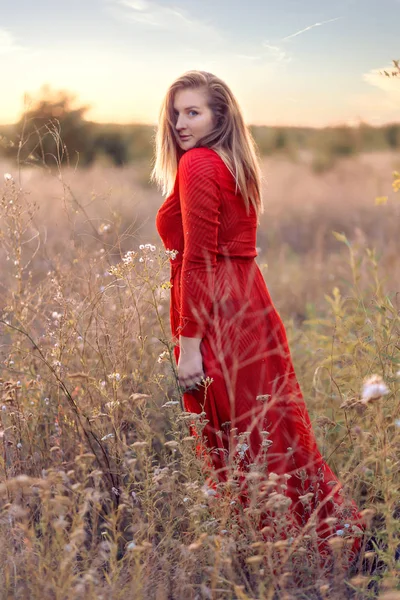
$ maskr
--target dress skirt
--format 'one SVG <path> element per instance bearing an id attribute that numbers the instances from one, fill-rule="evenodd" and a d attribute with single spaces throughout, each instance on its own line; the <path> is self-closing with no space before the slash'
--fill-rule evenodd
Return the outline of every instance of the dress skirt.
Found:
<path id="1" fill-rule="evenodd" d="M 211 314 L 207 316 L 207 327 L 200 346 L 205 376 L 213 380 L 209 385 L 183 394 L 184 409 L 191 413 L 205 413 L 206 425 L 199 437 L 194 420 L 190 427 L 192 434 L 198 438 L 197 452 L 203 456 L 209 485 L 218 491 L 218 483 L 228 481 L 234 464 L 241 491 L 238 498 L 245 507 L 249 502 L 246 473 L 257 471 L 266 480 L 264 509 L 261 513 L 259 527 L 273 529 L 275 503 L 279 499 L 289 507 L 287 532 L 297 533 L 306 527 L 311 515 L 316 519 L 316 528 L 322 547 L 327 539 L 344 533 L 354 535 L 353 552 L 358 548 L 362 527 L 356 504 L 347 498 L 340 483 L 319 452 L 304 399 L 295 374 L 283 323 L 272 301 L 262 274 L 254 258 L 218 258 L 215 269 L 214 300 Z M 182 262 L 171 261 L 171 303 L 170 308 L 171 328 L 177 342 L 174 348 L 176 363 L 180 354 L 178 331 L 180 300 L 180 281 Z M 273 489 L 274 480 L 280 488 Z"/>

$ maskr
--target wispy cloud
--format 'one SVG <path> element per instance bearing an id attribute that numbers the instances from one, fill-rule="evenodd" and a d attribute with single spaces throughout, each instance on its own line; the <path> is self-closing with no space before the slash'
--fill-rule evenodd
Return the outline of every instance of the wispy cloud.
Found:
<path id="1" fill-rule="evenodd" d="M 385 66 L 380 69 L 373 69 L 363 74 L 362 80 L 370 86 L 363 92 L 353 94 L 349 100 L 349 104 L 352 110 L 356 110 L 358 114 L 368 121 L 378 124 L 391 121 L 398 121 L 398 117 L 400 104 L 400 82 L 397 77 L 393 78 L 389 78 L 382 74 L 384 70 L 391 72 L 393 69 L 393 65 Z"/>
<path id="2" fill-rule="evenodd" d="M 113 15 L 146 30 L 146 35 L 152 32 L 162 31 L 171 38 L 172 46 L 179 42 L 182 53 L 182 61 L 201 61 L 208 69 L 221 68 L 230 73 L 245 70 L 248 77 L 252 73 L 262 71 L 263 78 L 271 78 L 283 64 L 292 60 L 287 51 L 282 48 L 267 41 L 263 42 L 238 43 L 237 39 L 232 39 L 225 30 L 219 28 L 212 22 L 203 20 L 189 11 L 186 7 L 182 7 L 175 4 L 162 3 L 156 0 L 106 0 Z"/>
<path id="3" fill-rule="evenodd" d="M 338 17 L 333 19 L 332 19 L 321 22 L 318 22 L 303 29 L 298 31 L 293 34 L 290 35 L 283 38 L 282 41 L 285 41 L 292 38 L 302 34 L 316 27 L 318 27 L 328 23 L 334 22 L 342 18 L 343 17 Z"/>
<path id="4" fill-rule="evenodd" d="M 154 0 L 108 0 L 109 9 L 116 18 L 120 17 L 125 21 L 144 25 L 156 30 L 163 30 L 175 33 L 183 41 L 201 39 L 208 42 L 221 42 L 223 37 L 221 31 L 210 22 L 193 17 L 186 9 L 174 5 L 162 4 Z"/>
<path id="5" fill-rule="evenodd" d="M 4 56 L 5 55 L 14 54 L 12 55 L 31 53 L 30 49 L 18 43 L 17 39 L 10 31 L 6 29 L 0 28 L 0 55 Z"/>
<path id="6" fill-rule="evenodd" d="M 398 77 L 388 77 L 383 74 L 384 70 L 391 73 L 394 69 L 393 64 L 379 69 L 373 69 L 366 73 L 364 73 L 362 77 L 365 82 L 378 89 L 384 92 L 387 107 L 393 109 L 399 110 L 400 104 L 400 82 Z"/>
<path id="7" fill-rule="evenodd" d="M 267 42 L 263 42 L 263 47 L 265 47 L 270 56 L 278 62 L 289 62 L 293 59 L 292 58 L 288 53 L 287 51 L 280 47 L 275 45 L 272 45 Z"/>

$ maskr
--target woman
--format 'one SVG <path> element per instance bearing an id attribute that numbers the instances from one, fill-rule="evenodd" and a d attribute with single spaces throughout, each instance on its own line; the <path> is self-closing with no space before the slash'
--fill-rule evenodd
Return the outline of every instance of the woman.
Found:
<path id="1" fill-rule="evenodd" d="M 317 516 L 316 529 L 320 541 L 346 532 L 351 538 L 361 533 L 357 508 L 351 500 L 346 500 L 342 488 L 318 450 L 308 414 L 294 371 L 284 327 L 256 262 L 256 231 L 263 208 L 261 197 L 261 174 L 255 144 L 244 122 L 238 103 L 226 83 L 214 75 L 203 71 L 188 71 L 170 86 L 161 108 L 156 141 L 156 156 L 152 179 L 162 185 L 166 198 L 156 216 L 156 226 L 166 249 L 178 251 L 171 258 L 171 292 L 170 321 L 175 343 L 174 351 L 185 410 L 195 414 L 205 411 L 207 422 L 200 438 L 208 449 L 209 465 L 218 482 L 226 482 L 233 464 L 240 473 L 241 499 L 244 504 L 249 501 L 245 474 L 257 467 L 268 479 L 259 527 L 283 537 L 272 525 L 278 509 L 271 500 L 271 478 L 278 483 L 290 514 L 290 525 L 286 518 L 286 534 L 306 529 L 310 514 Z M 319 549 L 326 551 L 327 545 L 319 542 Z M 193 422 L 192 433 L 197 435 Z"/>

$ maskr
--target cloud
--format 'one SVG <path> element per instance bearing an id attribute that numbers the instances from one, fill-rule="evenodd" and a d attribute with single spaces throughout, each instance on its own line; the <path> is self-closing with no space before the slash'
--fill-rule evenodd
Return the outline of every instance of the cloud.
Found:
<path id="1" fill-rule="evenodd" d="M 280 63 L 283 62 L 289 62 L 293 59 L 292 58 L 287 52 L 280 47 L 275 45 L 272 45 L 267 42 L 263 42 L 263 47 L 265 47 L 271 58 L 275 60 Z"/>
<path id="2" fill-rule="evenodd" d="M 0 55 L 3 56 L 8 55 L 12 55 L 30 53 L 30 49 L 19 44 L 17 40 L 13 34 L 9 31 L 0 27 Z"/>
<path id="3" fill-rule="evenodd" d="M 366 120 L 377 124 L 398 121 L 398 117 L 400 104 L 400 81 L 399 77 L 389 78 L 381 74 L 384 70 L 391 72 L 394 70 L 393 65 L 377 69 L 373 69 L 362 75 L 362 79 L 368 86 L 365 92 L 352 95 L 349 99 L 349 104 L 353 112 L 357 109 L 357 114 Z"/>
<path id="4" fill-rule="evenodd" d="M 383 67 L 380 69 L 373 69 L 366 73 L 364 73 L 362 77 L 365 82 L 382 92 L 384 97 L 386 108 L 399 110 L 400 106 L 400 80 L 399 76 L 395 77 L 388 77 L 383 74 L 384 69 L 391 74 L 395 70 L 392 63 L 392 65 Z"/>
<path id="5" fill-rule="evenodd" d="M 216 28 L 212 23 L 195 18 L 190 15 L 186 9 L 159 3 L 154 0 L 108 0 L 109 5 L 109 9 L 115 17 L 122 18 L 125 22 L 138 23 L 156 30 L 162 30 L 173 32 L 180 37 L 182 41 L 188 40 L 192 41 L 196 39 L 209 42 L 223 42 L 223 37 L 221 31 Z"/>
<path id="6" fill-rule="evenodd" d="M 318 22 L 292 34 L 282 39 L 282 41 L 285 41 L 302 34 L 316 27 L 322 26 L 322 25 L 336 21 L 342 18 L 343 17 L 339 17 L 322 22 Z"/>

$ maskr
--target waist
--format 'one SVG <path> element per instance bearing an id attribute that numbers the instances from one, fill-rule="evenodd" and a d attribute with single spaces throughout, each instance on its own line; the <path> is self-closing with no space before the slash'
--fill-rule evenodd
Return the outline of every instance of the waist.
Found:
<path id="1" fill-rule="evenodd" d="M 218 255 L 217 254 L 216 259 L 217 262 L 221 262 L 225 261 L 230 262 L 230 261 L 240 263 L 248 263 L 252 261 L 254 261 L 257 256 L 246 257 L 242 256 L 234 256 Z M 178 260 L 178 261 L 175 259 L 170 261 L 171 267 L 175 268 L 182 265 L 184 259 Z"/>

